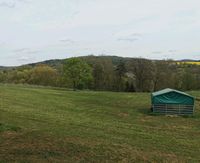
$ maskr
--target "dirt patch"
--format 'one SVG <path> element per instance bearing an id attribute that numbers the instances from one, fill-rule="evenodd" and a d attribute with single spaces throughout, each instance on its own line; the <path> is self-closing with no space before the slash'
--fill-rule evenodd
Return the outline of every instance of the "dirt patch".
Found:
<path id="1" fill-rule="evenodd" d="M 18 132 L 12 131 L 7 131 L 3 132 L 0 134 L 1 138 L 6 139 L 11 139 L 15 138 L 20 135 Z"/>
<path id="2" fill-rule="evenodd" d="M 151 162 L 163 162 L 164 159 L 167 162 L 182 162 L 186 161 L 179 158 L 174 154 L 170 153 L 163 153 L 160 151 L 149 151 L 138 149 L 130 145 L 126 145 L 124 144 L 120 145 L 116 144 L 109 144 L 102 140 L 97 140 L 99 139 L 92 140 L 88 138 L 74 137 L 59 137 L 32 132 L 25 132 L 21 133 L 8 131 L 0 134 L 0 138 L 3 138 L 3 142 L 0 143 L 0 162 L 35 162 L 98 162 L 143 162 L 147 162 L 151 159 Z"/>

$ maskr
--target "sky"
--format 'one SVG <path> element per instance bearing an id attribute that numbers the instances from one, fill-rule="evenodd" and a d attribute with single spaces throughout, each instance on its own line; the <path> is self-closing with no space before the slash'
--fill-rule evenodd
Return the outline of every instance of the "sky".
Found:
<path id="1" fill-rule="evenodd" d="M 51 59 L 60 59 L 77 56 L 92 55 L 113 55 L 127 57 L 140 57 L 152 59 L 200 59 L 200 12 L 199 8 L 200 4 L 200 0 L 0 0 L 0 66 L 15 66 Z"/>

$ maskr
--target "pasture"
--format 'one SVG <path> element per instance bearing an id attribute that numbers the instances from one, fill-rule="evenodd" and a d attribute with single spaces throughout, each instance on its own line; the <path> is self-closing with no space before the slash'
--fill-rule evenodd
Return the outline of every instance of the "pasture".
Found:
<path id="1" fill-rule="evenodd" d="M 196 104 L 196 109 L 194 117 L 175 117 L 154 115 L 150 114 L 150 93 L 122 93 L 104 92 L 82 91 L 70 91 L 63 89 L 58 89 L 39 87 L 8 85 L 0 85 L 0 162 L 97 162 L 196 162 L 200 162 L 200 107 L 198 101 Z M 200 91 L 188 92 L 197 97 L 200 97 Z"/>

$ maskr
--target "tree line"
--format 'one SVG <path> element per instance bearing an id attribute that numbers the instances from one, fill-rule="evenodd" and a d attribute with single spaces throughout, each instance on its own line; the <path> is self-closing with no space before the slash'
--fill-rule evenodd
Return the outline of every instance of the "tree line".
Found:
<path id="1" fill-rule="evenodd" d="M 50 65 L 47 62 L 34 65 L 30 65 L 22 66 L 10 69 L 6 69 L 0 70 L 0 82 L 5 83 L 26 84 L 47 86 L 71 88 L 75 90 L 79 89 L 102 90 L 109 91 L 132 92 L 147 92 L 156 91 L 165 88 L 172 88 L 182 90 L 196 90 L 200 89 L 200 66 L 196 65 L 179 64 L 171 60 L 162 60 L 158 61 L 139 58 L 127 58 L 107 56 L 85 56 L 87 57 L 70 58 L 54 64 L 52 60 Z"/>

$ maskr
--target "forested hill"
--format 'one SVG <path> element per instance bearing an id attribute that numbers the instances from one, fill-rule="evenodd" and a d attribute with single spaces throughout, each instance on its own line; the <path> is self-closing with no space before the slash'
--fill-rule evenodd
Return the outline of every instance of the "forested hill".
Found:
<path id="1" fill-rule="evenodd" d="M 78 58 L 82 58 L 86 60 L 87 61 L 92 59 L 96 60 L 95 59 L 111 60 L 114 65 L 116 65 L 120 63 L 122 61 L 126 62 L 134 59 L 140 59 L 138 58 L 125 57 L 113 56 L 82 56 L 84 57 L 80 57 Z M 35 66 L 39 64 L 45 64 L 55 68 L 58 67 L 63 64 L 65 59 L 51 59 L 53 60 L 48 60 L 36 63 L 29 64 L 27 65 L 34 66 Z M 184 59 L 180 60 L 173 61 L 176 62 L 200 62 L 200 60 Z M 160 61 L 158 60 L 151 60 L 154 61 Z"/>
<path id="2" fill-rule="evenodd" d="M 182 62 L 185 64 L 180 64 L 181 61 L 165 60 L 151 60 L 140 58 L 126 58 L 114 56 L 82 56 L 84 57 L 71 58 L 60 60 L 59 59 L 30 64 L 17 67 L 0 67 L 0 83 L 30 84 L 59 87 L 64 87 L 80 89 L 102 90 L 111 91 L 144 92 L 153 91 L 169 87 L 181 90 L 200 90 L 200 66 L 197 64 L 186 64 L 185 60 Z"/>
<path id="3" fill-rule="evenodd" d="M 14 67 L 10 67 L 6 66 L 8 67 L 4 66 L 0 66 L 0 70 L 8 70 L 18 68 L 16 67 L 12 66 Z"/>
<path id="4" fill-rule="evenodd" d="M 16 68 L 30 66 L 30 67 L 34 67 L 38 65 L 42 65 L 42 64 L 50 66 L 54 68 L 58 68 L 59 67 L 63 64 L 66 59 L 50 59 L 52 60 L 40 61 L 42 62 L 32 63 L 16 67 L 15 66 L 13 67 L 8 67 L 0 66 L 0 70 L 10 69 L 14 69 Z M 77 58 L 81 58 L 87 62 L 88 61 L 93 61 L 91 60 L 95 61 L 96 59 L 99 60 L 107 60 L 112 61 L 113 64 L 116 65 L 120 62 L 123 61 L 124 61 L 124 62 L 132 59 L 136 59 L 134 58 L 123 57 L 113 56 L 95 56 L 91 55 L 89 56 L 85 56 L 79 57 Z"/>
<path id="5" fill-rule="evenodd" d="M 41 64 L 47 65 L 54 68 L 58 68 L 63 64 L 66 59 L 50 59 L 52 60 L 40 61 L 42 62 L 32 63 L 16 67 L 15 66 L 11 67 L 0 66 L 0 70 L 14 69 L 20 67 L 25 67 L 27 66 L 34 67 Z M 113 65 L 116 65 L 120 63 L 121 61 L 126 62 L 131 61 L 129 60 L 140 59 L 138 58 L 125 57 L 113 56 L 93 56 L 92 55 L 88 56 L 78 57 L 84 59 L 85 61 L 89 61 L 97 59 L 98 61 L 98 59 L 103 60 L 107 60 L 112 61 Z M 177 62 L 199 62 L 199 60 L 183 59 L 181 60 L 177 60 Z M 154 61 L 156 60 L 151 60 Z M 158 61 L 157 59 L 156 61 Z"/>
<path id="6" fill-rule="evenodd" d="M 81 56 L 83 57 L 78 57 L 86 61 L 87 62 L 95 62 L 95 60 L 106 60 L 111 61 L 113 65 L 115 65 L 120 64 L 118 63 L 122 61 L 125 62 L 129 60 L 134 58 L 129 58 L 114 56 Z M 48 60 L 41 62 L 30 64 L 26 65 L 29 66 L 35 66 L 39 64 L 44 64 L 55 68 L 59 68 L 64 62 L 67 59 L 55 59 L 53 60 Z"/>

